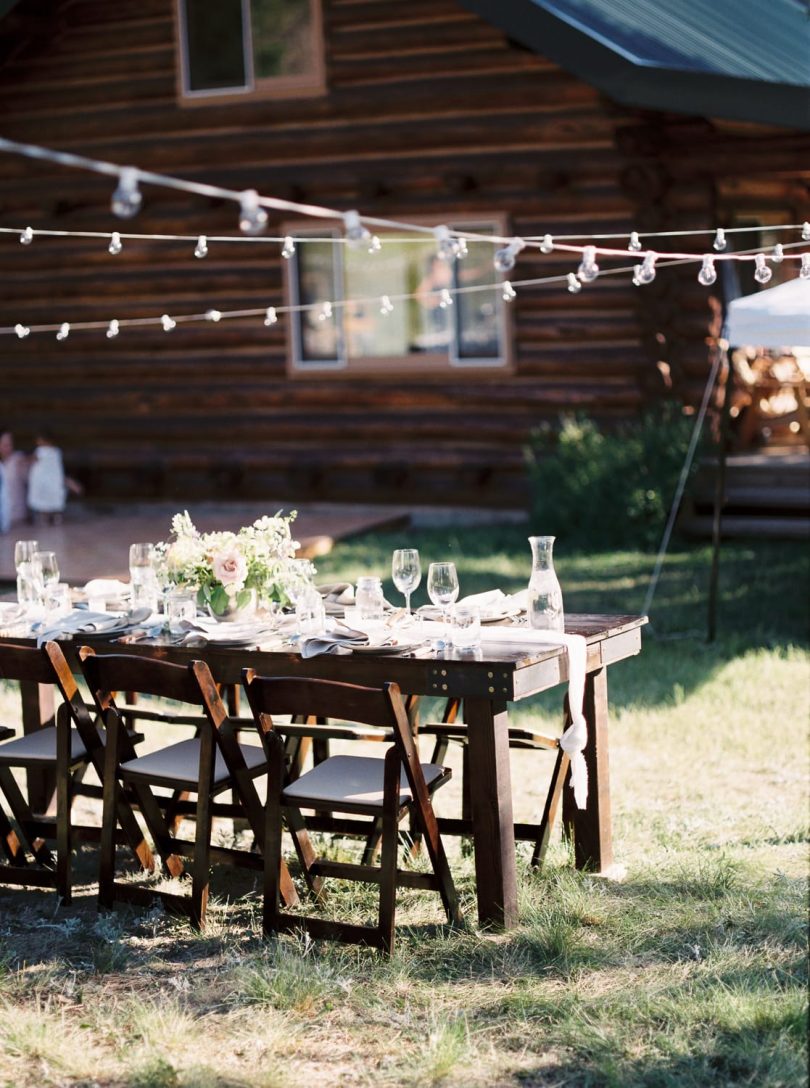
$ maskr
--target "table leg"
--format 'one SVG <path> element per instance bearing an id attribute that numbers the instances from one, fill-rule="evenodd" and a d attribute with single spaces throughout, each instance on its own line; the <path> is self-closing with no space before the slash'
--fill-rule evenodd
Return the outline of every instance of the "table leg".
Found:
<path id="1" fill-rule="evenodd" d="M 465 698 L 465 717 L 468 729 L 470 785 L 479 921 L 481 925 L 509 928 L 517 924 L 517 893 L 515 851 L 509 753 L 508 720 L 506 704 L 475 698 Z"/>
<path id="2" fill-rule="evenodd" d="M 563 820 L 567 833 L 573 836 L 576 868 L 600 871 L 608 869 L 613 860 L 609 771 L 607 667 L 587 675 L 583 708 L 588 725 L 589 738 L 585 753 L 589 782 L 587 807 L 579 811 L 574 802 L 573 793 L 567 780 L 563 793 Z"/>
<path id="3" fill-rule="evenodd" d="M 26 682 L 20 684 L 23 732 L 27 734 L 46 726 L 53 726 L 55 719 L 54 690 L 52 686 Z M 55 809 L 55 788 L 56 782 L 54 773 L 29 770 L 27 774 L 28 782 L 28 798 L 31 811 L 41 814 Z"/>

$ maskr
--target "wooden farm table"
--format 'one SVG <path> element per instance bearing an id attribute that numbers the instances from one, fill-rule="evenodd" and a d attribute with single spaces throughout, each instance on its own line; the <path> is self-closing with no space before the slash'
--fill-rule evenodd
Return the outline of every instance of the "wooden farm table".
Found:
<path id="1" fill-rule="evenodd" d="M 315 677 L 376 686 L 395 680 L 404 693 L 417 696 L 459 697 L 464 700 L 464 719 L 468 727 L 470 804 L 472 816 L 479 920 L 484 925 L 508 928 L 517 922 L 517 892 L 508 731 L 508 704 L 534 695 L 568 680 L 567 658 L 561 648 L 532 648 L 524 653 L 514 647 L 484 643 L 483 661 L 451 655 L 413 658 L 369 655 L 321 656 L 305 660 L 295 653 L 209 647 L 183 648 L 144 641 L 123 645 L 94 638 L 93 645 L 98 653 L 133 653 L 181 663 L 194 659 L 206 660 L 218 682 L 238 685 L 242 668 L 250 666 L 262 675 Z M 563 817 L 573 831 L 576 865 L 604 872 L 612 863 L 612 846 L 609 775 L 607 667 L 640 651 L 643 618 L 618 615 L 567 615 L 566 631 L 585 636 L 588 648 L 584 712 L 589 725 L 589 741 L 585 753 L 589 775 L 588 807 L 580 812 L 572 803 L 570 789 L 564 789 Z M 53 692 L 42 688 L 23 692 L 24 727 L 28 732 L 53 717 Z M 68 654 L 78 643 L 63 643 Z"/>

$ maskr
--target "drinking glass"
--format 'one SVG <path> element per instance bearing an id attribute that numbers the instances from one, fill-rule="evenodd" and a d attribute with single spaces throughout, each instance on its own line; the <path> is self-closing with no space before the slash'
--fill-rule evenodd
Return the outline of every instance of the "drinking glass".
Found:
<path id="1" fill-rule="evenodd" d="M 451 562 L 437 562 L 430 564 L 428 573 L 427 588 L 430 599 L 434 605 L 442 609 L 443 622 L 447 625 L 448 617 L 447 608 L 456 601 L 459 591 L 459 584 L 455 564 Z"/>
<path id="2" fill-rule="evenodd" d="M 299 636 L 304 636 L 322 634 L 325 626 L 325 611 L 323 599 L 319 591 L 314 587 L 310 586 L 302 591 L 298 596 L 296 602 L 296 623 Z"/>
<path id="3" fill-rule="evenodd" d="M 15 542 L 14 555 L 15 566 L 18 571 L 23 563 L 30 563 L 34 555 L 39 549 L 39 545 L 37 541 L 33 540 L 19 540 Z"/>
<path id="4" fill-rule="evenodd" d="M 155 569 L 155 554 L 153 544 L 146 542 L 131 544 L 129 551 L 129 561 L 131 592 L 131 609 L 147 608 L 152 612 L 157 611 L 159 595 L 157 577 Z"/>
<path id="5" fill-rule="evenodd" d="M 481 628 L 480 609 L 473 605 L 456 605 L 453 610 L 453 630 L 452 641 L 455 648 L 461 650 L 472 650 L 480 646 L 481 636 Z"/>
<path id="6" fill-rule="evenodd" d="M 44 590 L 58 583 L 60 575 L 57 557 L 53 551 L 37 551 L 34 556 L 32 565 L 36 576 Z"/>
<path id="7" fill-rule="evenodd" d="M 170 633 L 179 634 L 186 630 L 186 624 L 194 622 L 196 615 L 196 594 L 193 590 L 173 589 L 167 594 L 165 601 L 166 617 Z"/>
<path id="8" fill-rule="evenodd" d="M 395 587 L 405 596 L 405 602 L 406 612 L 410 614 L 411 608 L 410 603 L 411 595 L 418 587 L 421 581 L 421 564 L 418 550 L 413 548 L 395 549 L 392 559 L 392 576 Z"/>
<path id="9" fill-rule="evenodd" d="M 72 604 L 70 587 L 68 583 L 64 582 L 57 582 L 47 587 L 45 593 L 45 602 L 48 614 L 54 617 L 61 617 L 67 615 L 72 611 Z"/>
<path id="10" fill-rule="evenodd" d="M 18 603 L 26 609 L 37 602 L 37 588 L 34 576 L 33 564 L 34 556 L 38 552 L 39 546 L 38 541 L 30 540 L 20 540 L 15 543 L 14 557 L 17 574 L 17 593 Z"/>

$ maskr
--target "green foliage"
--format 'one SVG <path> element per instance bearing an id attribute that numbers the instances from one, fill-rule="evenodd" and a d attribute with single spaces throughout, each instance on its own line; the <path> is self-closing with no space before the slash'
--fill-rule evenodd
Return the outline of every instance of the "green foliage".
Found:
<path id="1" fill-rule="evenodd" d="M 549 426 L 536 431 L 527 453 L 533 492 L 533 511 L 536 523 L 544 532 L 562 537 L 568 544 L 598 550 L 624 546 L 655 548 L 664 527 L 693 428 L 693 421 L 674 403 L 664 402 L 632 421 L 607 431 L 585 417 L 565 417 L 558 434 Z"/>

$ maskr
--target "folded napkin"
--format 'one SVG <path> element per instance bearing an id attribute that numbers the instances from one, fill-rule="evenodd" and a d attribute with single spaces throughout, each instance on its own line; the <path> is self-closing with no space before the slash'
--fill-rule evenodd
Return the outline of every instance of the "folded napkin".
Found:
<path id="1" fill-rule="evenodd" d="M 583 753 L 588 741 L 587 723 L 583 713 L 584 692 L 587 661 L 587 645 L 583 636 L 556 631 L 518 626 L 486 627 L 482 632 L 482 642 L 523 647 L 560 646 L 566 650 L 569 664 L 569 681 L 568 696 L 571 724 L 563 733 L 560 739 L 560 746 L 571 758 L 571 785 L 577 807 L 583 809 L 587 806 L 588 790 L 588 776 L 587 767 Z M 444 638 L 445 628 L 444 624 L 424 622 L 423 632 L 427 637 Z"/>
<path id="2" fill-rule="evenodd" d="M 84 591 L 88 598 L 93 597 L 102 597 L 113 599 L 128 596 L 130 592 L 130 585 L 121 581 L 113 579 L 92 579 L 85 584 Z"/>
<path id="3" fill-rule="evenodd" d="M 121 634 L 149 620 L 150 616 L 149 610 L 144 608 L 129 613 L 113 612 L 90 612 L 85 609 L 75 609 L 64 616 L 54 618 L 48 617 L 32 625 L 32 633 L 36 635 L 38 646 L 43 645 L 47 641 L 79 635 L 111 634 Z"/>
<path id="4" fill-rule="evenodd" d="M 316 588 L 323 598 L 325 603 L 331 603 L 343 607 L 354 603 L 354 586 L 349 582 L 336 582 L 318 585 Z"/>

